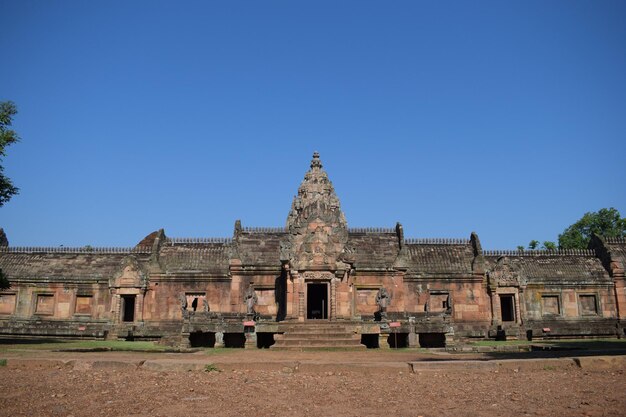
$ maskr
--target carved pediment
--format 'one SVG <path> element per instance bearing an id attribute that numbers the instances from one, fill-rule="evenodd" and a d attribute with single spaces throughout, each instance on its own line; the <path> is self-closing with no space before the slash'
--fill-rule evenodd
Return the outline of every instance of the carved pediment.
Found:
<path id="1" fill-rule="evenodd" d="M 148 276 L 134 255 L 126 256 L 121 263 L 119 270 L 110 281 L 110 286 L 118 288 L 122 287 L 131 288 L 144 288 L 147 286 Z"/>
<path id="2" fill-rule="evenodd" d="M 526 284 L 522 276 L 520 265 L 511 258 L 505 256 L 498 259 L 494 267 L 488 272 L 489 284 L 491 287 L 520 286 Z"/>

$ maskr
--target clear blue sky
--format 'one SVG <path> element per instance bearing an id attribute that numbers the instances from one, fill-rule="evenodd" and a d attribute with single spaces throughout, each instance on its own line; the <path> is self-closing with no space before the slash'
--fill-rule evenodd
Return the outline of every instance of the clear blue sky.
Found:
<path id="1" fill-rule="evenodd" d="M 293 197 L 316 149 L 340 198 L 349 226 L 391 227 L 400 220 L 408 237 L 467 237 L 476 230 L 485 248 L 514 248 L 531 240 L 556 240 L 560 232 L 587 212 L 613 206 L 626 216 L 626 1 L 519 1 L 515 2 L 245 1 L 0 1 L 0 100 L 14 100 L 20 111 L 13 124 L 23 140 L 9 148 L 3 165 L 21 193 L 0 209 L 0 222 L 12 245 L 130 246 L 162 226 L 168 235 L 182 237 L 231 236 L 236 218 L 248 226 L 283 226 Z"/>

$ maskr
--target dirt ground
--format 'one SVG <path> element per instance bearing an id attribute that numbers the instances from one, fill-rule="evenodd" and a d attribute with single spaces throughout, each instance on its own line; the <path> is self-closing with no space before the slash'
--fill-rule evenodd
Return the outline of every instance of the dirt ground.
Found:
<path id="1" fill-rule="evenodd" d="M 0 416 L 194 416 L 198 415 L 227 416 L 620 416 L 626 415 L 626 370 L 623 366 L 581 368 L 574 365 L 554 366 L 549 362 L 525 366 L 523 362 L 502 368 L 479 367 L 472 369 L 461 363 L 450 369 L 416 369 L 413 373 L 405 361 L 432 360 L 432 356 L 406 352 L 308 352 L 300 353 L 263 351 L 247 352 L 240 351 L 220 354 L 173 355 L 134 353 L 35 353 L 9 357 L 7 365 L 0 367 Z M 201 364 L 199 370 L 186 371 L 167 367 L 189 363 Z M 147 368 L 147 364 L 155 359 L 162 367 Z M 220 370 L 204 371 L 204 366 L 209 363 Z"/>

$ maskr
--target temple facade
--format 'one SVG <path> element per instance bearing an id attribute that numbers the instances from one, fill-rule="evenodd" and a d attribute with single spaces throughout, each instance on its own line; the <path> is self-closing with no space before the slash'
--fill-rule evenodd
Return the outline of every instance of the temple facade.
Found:
<path id="1" fill-rule="evenodd" d="M 310 346 L 445 346 L 469 338 L 624 337 L 626 239 L 594 236 L 587 250 L 545 251 L 485 251 L 476 233 L 460 239 L 405 239 L 401 223 L 391 228 L 349 228 L 337 196 L 316 152 L 290 208 L 285 228 L 249 228 L 236 221 L 232 238 L 170 238 L 163 230 L 153 231 L 132 248 L 62 248 L 12 247 L 0 228 L 0 267 L 11 281 L 11 288 L 0 292 L 0 335 L 144 339 L 185 346 L 305 347 Z"/>

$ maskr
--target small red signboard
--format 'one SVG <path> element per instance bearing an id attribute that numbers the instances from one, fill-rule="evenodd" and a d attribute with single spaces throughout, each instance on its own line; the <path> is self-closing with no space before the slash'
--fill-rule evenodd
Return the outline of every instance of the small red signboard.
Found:
<path id="1" fill-rule="evenodd" d="M 79 331 L 83 331 L 87 329 L 86 328 L 85 326 L 79 326 L 78 329 Z"/>
<path id="2" fill-rule="evenodd" d="M 393 328 L 397 327 L 401 327 L 401 323 L 399 322 L 391 322 L 390 324 L 389 322 L 389 327 Z"/>
<path id="3" fill-rule="evenodd" d="M 546 333 L 547 333 L 551 331 L 551 329 L 546 327 L 547 328 L 543 328 L 542 331 Z"/>
<path id="4" fill-rule="evenodd" d="M 243 324 L 245 326 L 255 326 L 255 322 L 253 321 L 244 321 Z"/>

